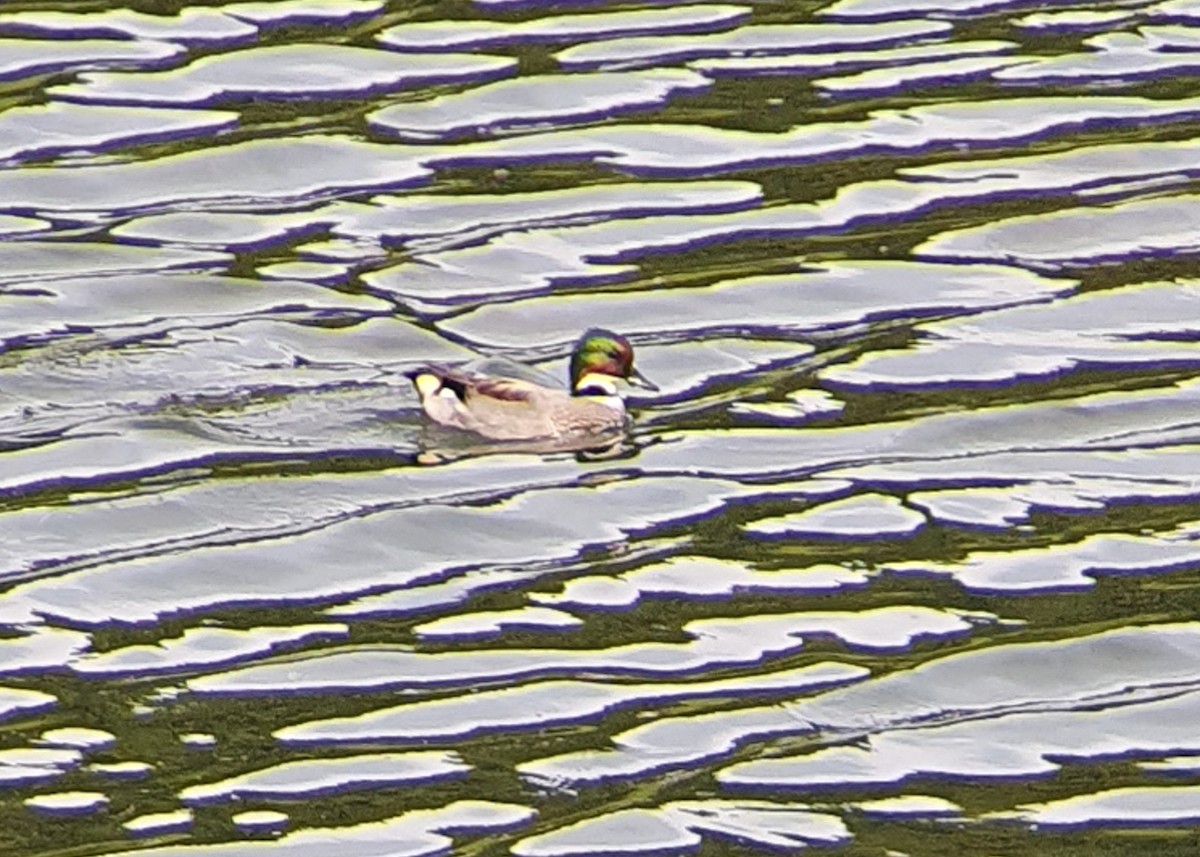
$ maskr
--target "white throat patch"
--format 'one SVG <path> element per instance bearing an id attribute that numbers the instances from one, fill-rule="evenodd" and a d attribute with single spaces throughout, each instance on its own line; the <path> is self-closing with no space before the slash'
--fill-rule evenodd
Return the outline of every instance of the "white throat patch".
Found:
<path id="1" fill-rule="evenodd" d="M 612 376 L 601 373 L 585 373 L 574 387 L 576 392 L 587 390 L 587 395 L 604 396 L 618 396 L 617 379 Z"/>

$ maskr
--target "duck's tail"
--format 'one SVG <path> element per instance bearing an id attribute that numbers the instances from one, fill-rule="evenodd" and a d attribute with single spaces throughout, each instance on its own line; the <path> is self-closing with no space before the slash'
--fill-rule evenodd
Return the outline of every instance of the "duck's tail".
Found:
<path id="1" fill-rule="evenodd" d="M 447 367 L 432 365 L 428 365 L 407 371 L 403 374 L 412 381 L 419 395 L 423 401 L 440 393 L 444 390 L 448 390 L 461 399 L 465 396 L 465 390 L 464 385 L 455 372 Z"/>

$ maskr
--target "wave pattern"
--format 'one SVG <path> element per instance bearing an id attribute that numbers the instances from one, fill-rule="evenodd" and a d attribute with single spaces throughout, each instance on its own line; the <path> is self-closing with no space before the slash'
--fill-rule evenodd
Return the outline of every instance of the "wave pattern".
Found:
<path id="1" fill-rule="evenodd" d="M 478 853 L 547 857 L 846 848 L 849 853 L 995 853 L 1122 854 L 1177 847 L 1200 815 L 1200 350 L 1197 227 L 1200 9 L 1190 0 L 1111 6 L 987 0 L 581 4 L 281 0 L 172 7 L 174 14 L 30 2 L 0 18 L 0 529 L 0 852 L 15 857 L 68 853 L 208 857 Z M 631 443 L 611 458 L 492 449 L 433 456 L 405 371 L 424 362 L 504 355 L 563 374 L 570 342 L 591 324 L 628 332 L 658 393 L 637 393 Z"/>

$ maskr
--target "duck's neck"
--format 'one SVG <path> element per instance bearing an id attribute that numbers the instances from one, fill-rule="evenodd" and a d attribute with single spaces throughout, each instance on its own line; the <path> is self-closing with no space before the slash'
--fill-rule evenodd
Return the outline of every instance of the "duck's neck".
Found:
<path id="1" fill-rule="evenodd" d="M 582 375 L 574 385 L 573 394 L 577 396 L 598 397 L 618 397 L 618 390 L 616 380 L 613 376 L 601 373 L 590 372 Z"/>

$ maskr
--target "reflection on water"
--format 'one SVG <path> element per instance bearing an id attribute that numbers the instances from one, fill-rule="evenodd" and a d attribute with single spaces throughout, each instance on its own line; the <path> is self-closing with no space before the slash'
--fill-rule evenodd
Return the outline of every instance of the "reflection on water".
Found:
<path id="1" fill-rule="evenodd" d="M 837 0 L 824 6 L 674 3 L 550 5 L 511 0 L 416 5 L 380 0 L 281 0 L 182 7 L 174 15 L 30 2 L 0 15 L 0 440 L 0 853 L 259 855 L 740 853 L 836 846 L 851 854 L 1192 854 L 1200 811 L 1200 494 L 1200 279 L 1196 279 L 1200 10 L 1192 0 L 1056 7 L 990 0 Z M 579 331 L 598 324 L 628 334 L 660 391 L 632 396 L 637 428 L 609 455 L 436 443 L 403 373 L 424 362 L 513 357 L 560 376 Z"/>

